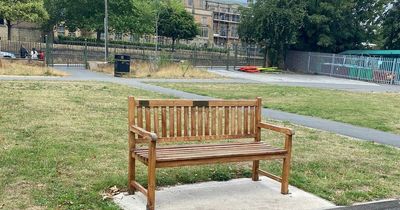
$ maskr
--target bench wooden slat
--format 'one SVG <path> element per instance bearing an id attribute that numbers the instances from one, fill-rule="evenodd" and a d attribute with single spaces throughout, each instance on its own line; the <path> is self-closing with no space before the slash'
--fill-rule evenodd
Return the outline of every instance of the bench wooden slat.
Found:
<path id="1" fill-rule="evenodd" d="M 184 136 L 189 136 L 189 107 L 184 107 Z"/>
<path id="2" fill-rule="evenodd" d="M 227 144 L 229 145 L 223 143 L 215 144 L 187 144 L 181 145 L 167 146 L 159 147 L 156 149 L 161 150 L 168 149 L 169 151 L 172 147 L 175 148 L 179 148 L 183 149 L 187 148 L 191 148 L 194 146 L 197 148 L 204 148 L 213 147 L 217 145 L 222 147 L 223 146 L 227 145 L 228 146 L 237 146 L 253 144 L 261 144 L 258 142 L 231 142 Z M 149 147 L 140 147 L 142 148 L 137 148 L 137 151 L 139 151 L 147 149 Z M 268 145 L 267 143 L 266 145 Z"/>
<path id="3" fill-rule="evenodd" d="M 182 118 L 181 114 L 182 106 L 181 108 L 180 106 L 176 108 L 176 119 L 177 135 L 178 137 L 182 136 Z"/>
<path id="4" fill-rule="evenodd" d="M 205 159 L 223 157 L 237 157 L 241 156 L 258 155 L 281 155 L 286 154 L 286 152 L 281 150 L 275 149 L 277 150 L 269 149 L 253 149 L 255 150 L 243 151 L 227 151 L 223 152 L 219 151 L 213 151 L 201 152 L 203 151 L 196 152 L 192 151 L 191 153 L 182 154 L 180 153 L 167 155 L 161 154 L 157 156 L 157 162 L 168 161 L 177 161 L 186 160 L 201 159 Z M 148 159 L 148 156 L 144 156 L 145 159 Z"/>
<path id="5" fill-rule="evenodd" d="M 217 121 L 217 109 L 216 107 L 212 107 L 211 110 L 211 135 L 216 135 Z"/>
<path id="6" fill-rule="evenodd" d="M 261 160 L 269 160 L 282 159 L 286 157 L 286 155 L 267 155 L 263 154 L 261 155 L 242 156 L 236 157 L 218 157 L 206 159 L 202 159 L 186 160 L 173 161 L 157 162 L 156 165 L 157 168 L 178 167 L 181 166 L 191 166 L 200 165 L 221 163 L 238 162 L 250 161 Z M 145 162 L 142 163 L 146 164 Z"/>
<path id="7" fill-rule="evenodd" d="M 250 133 L 248 131 L 250 130 L 248 129 L 249 127 L 249 121 L 248 117 L 249 119 L 248 111 L 248 107 L 246 107 L 248 106 L 244 107 L 244 126 L 243 124 L 244 128 L 243 133 L 246 134 Z"/>
<path id="8" fill-rule="evenodd" d="M 217 107 L 218 121 L 218 134 L 216 135 L 223 135 L 223 128 L 224 126 L 223 121 L 224 109 L 221 107 Z"/>
<path id="9" fill-rule="evenodd" d="M 143 116 L 142 107 L 138 107 L 137 110 L 137 123 L 138 127 L 144 128 L 143 127 Z"/>
<path id="10" fill-rule="evenodd" d="M 241 135 L 242 134 L 243 134 L 243 110 L 242 112 L 243 108 L 242 110 L 243 107 L 238 107 L 237 113 L 237 117 L 238 123 L 237 122 L 238 128 L 237 134 Z"/>
<path id="11" fill-rule="evenodd" d="M 258 155 L 266 154 L 273 155 L 279 155 L 286 154 L 287 150 L 275 148 L 269 145 L 261 143 L 256 144 L 252 143 L 248 143 L 247 145 L 245 144 L 237 145 L 239 144 L 233 144 L 211 145 L 207 147 L 192 145 L 192 147 L 190 148 L 175 147 L 163 148 L 162 149 L 158 148 L 156 150 L 157 157 L 156 158 L 156 162 L 186 160 L 203 159 L 223 157 L 240 157 Z M 138 149 L 134 151 L 135 154 L 140 156 L 145 159 L 149 158 L 148 157 L 148 149 Z"/>
<path id="12" fill-rule="evenodd" d="M 161 117 L 162 133 L 162 137 L 167 137 L 167 120 L 166 107 L 162 107 L 161 110 L 162 114 L 161 112 Z"/>
<path id="13" fill-rule="evenodd" d="M 250 134 L 254 134 L 255 132 L 255 107 L 251 107 L 250 110 Z"/>
<path id="14" fill-rule="evenodd" d="M 257 151 L 261 150 L 259 145 L 253 145 L 247 146 L 249 145 L 231 147 L 224 145 L 220 145 L 222 146 L 215 146 L 199 148 L 195 147 L 181 148 L 168 148 L 158 149 L 157 151 L 157 155 L 161 157 L 173 156 L 189 154 L 189 155 L 194 153 L 199 154 L 203 154 L 217 151 L 222 153 L 223 155 L 224 150 L 229 149 L 229 151 L 240 152 L 240 151 L 244 153 Z M 135 153 L 141 155 L 146 156 L 148 151 L 147 147 L 146 149 L 140 149 L 135 151 Z M 264 146 L 266 147 L 262 149 L 274 150 L 277 149 L 270 146 Z"/>
<path id="15" fill-rule="evenodd" d="M 231 107 L 230 110 L 231 115 L 230 120 L 230 127 L 231 135 L 235 135 L 237 134 L 236 131 L 236 107 Z"/>
<path id="16" fill-rule="evenodd" d="M 195 136 L 197 135 L 196 130 L 196 123 L 197 107 L 191 107 L 191 136 Z"/>
<path id="17" fill-rule="evenodd" d="M 145 119 L 146 129 L 147 131 L 151 131 L 151 122 L 150 118 L 151 120 L 151 114 L 150 109 L 151 108 L 147 107 L 145 109 Z"/>
<path id="18" fill-rule="evenodd" d="M 210 136 L 210 117 L 209 117 L 210 115 L 209 108 L 207 107 L 204 108 L 204 114 L 205 126 L 204 130 L 205 128 L 204 135 L 208 136 L 209 134 Z"/>
<path id="19" fill-rule="evenodd" d="M 174 118 L 175 112 L 174 107 L 169 107 L 169 127 L 168 125 L 169 131 L 169 137 L 173 137 L 175 136 L 174 133 L 175 129 L 174 131 L 174 125 L 175 121 Z"/>
<path id="20" fill-rule="evenodd" d="M 197 111 L 198 117 L 198 121 L 197 125 L 198 127 L 197 131 L 198 129 L 198 134 L 196 135 L 201 136 L 203 136 L 203 113 L 204 107 L 197 107 L 198 113 Z"/>
<path id="21" fill-rule="evenodd" d="M 225 126 L 224 129 L 224 133 L 225 135 L 229 135 L 230 134 L 229 130 L 230 118 L 229 114 L 230 112 L 229 107 L 225 107 L 225 117 L 224 122 Z"/>
<path id="22" fill-rule="evenodd" d="M 159 108 L 157 107 L 153 107 L 153 126 L 154 130 L 153 128 L 154 134 L 155 132 L 158 136 L 159 134 L 159 114 L 158 112 Z"/>

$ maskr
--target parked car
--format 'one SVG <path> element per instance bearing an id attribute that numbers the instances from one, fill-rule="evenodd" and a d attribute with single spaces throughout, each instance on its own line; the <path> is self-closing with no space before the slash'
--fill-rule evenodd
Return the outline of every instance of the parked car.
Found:
<path id="1" fill-rule="evenodd" d="M 1 51 L 0 52 L 0 58 L 16 58 L 16 56 L 12 53 Z"/>

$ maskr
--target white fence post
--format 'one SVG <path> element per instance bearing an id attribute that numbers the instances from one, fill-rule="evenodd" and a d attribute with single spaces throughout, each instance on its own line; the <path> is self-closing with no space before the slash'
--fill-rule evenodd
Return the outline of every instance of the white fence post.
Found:
<path id="1" fill-rule="evenodd" d="M 311 56 L 311 52 L 308 52 L 308 61 L 307 72 L 310 73 L 310 68 Z"/>
<path id="2" fill-rule="evenodd" d="M 334 68 L 335 60 L 335 54 L 333 54 L 332 57 L 331 68 L 330 72 L 330 76 L 332 76 Z"/>
<path id="3" fill-rule="evenodd" d="M 391 73 L 391 80 L 390 84 L 394 84 L 394 80 L 396 75 L 395 74 L 395 70 L 397 62 L 397 58 L 395 58 L 394 57 L 393 62 Z"/>

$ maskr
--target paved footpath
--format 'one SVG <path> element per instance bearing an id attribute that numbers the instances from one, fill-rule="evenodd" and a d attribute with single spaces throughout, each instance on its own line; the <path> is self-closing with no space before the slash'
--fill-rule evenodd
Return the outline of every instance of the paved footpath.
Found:
<path id="1" fill-rule="evenodd" d="M 290 74 L 274 74 L 256 73 L 254 74 L 237 71 L 232 70 L 228 71 L 223 68 L 214 68 L 211 72 L 227 77 L 232 78 L 232 80 L 248 81 L 267 84 L 290 86 L 310 87 L 315 88 L 330 89 L 350 91 L 357 92 L 400 92 L 400 85 L 393 85 L 379 84 L 368 82 L 347 79 L 318 75 Z"/>
<path id="2" fill-rule="evenodd" d="M 400 148 L 400 135 L 394 134 L 373 129 L 356 126 L 345 123 L 336 122 L 319 118 L 306 116 L 263 108 L 263 116 L 269 119 L 284 121 L 288 121 L 294 124 L 302 125 L 308 127 L 327 131 L 367 141 L 371 141 L 383 144 L 394 146 Z M 70 76 L 61 78 L 57 77 L 9 77 L 1 76 L 0 80 L 50 80 L 67 81 L 98 81 L 109 82 L 126 85 L 137 88 L 174 96 L 179 98 L 194 99 L 213 99 L 213 98 L 185 92 L 168 88 L 161 87 L 144 83 L 137 79 L 121 78 L 117 78 L 110 75 L 90 71 L 79 68 L 56 67 L 59 69 L 65 71 L 70 74 Z"/>

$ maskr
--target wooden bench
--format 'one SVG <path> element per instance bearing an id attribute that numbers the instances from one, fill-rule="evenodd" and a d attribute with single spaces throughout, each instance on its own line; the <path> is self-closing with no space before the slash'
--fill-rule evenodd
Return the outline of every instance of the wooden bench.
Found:
<path id="1" fill-rule="evenodd" d="M 261 97 L 254 100 L 212 100 L 208 101 L 184 100 L 135 100 L 134 97 L 129 97 L 129 167 L 128 172 L 129 190 L 131 194 L 138 190 L 147 196 L 147 209 L 153 210 L 155 206 L 156 168 L 173 167 L 206 164 L 234 162 L 252 161 L 252 180 L 258 181 L 260 174 L 281 182 L 281 194 L 288 194 L 288 183 L 290 164 L 293 130 L 261 122 Z M 276 148 L 261 141 L 261 129 L 267 129 L 281 133 L 285 135 L 284 148 Z M 269 173 L 259 168 L 259 160 L 283 159 L 283 168 L 281 177 Z M 138 183 L 135 178 L 135 160 L 139 160 L 148 167 L 148 178 L 147 189 Z M 182 144 L 182 142 L 195 141 L 228 140 L 238 139 L 238 141 L 216 144 Z M 163 142 L 180 142 L 180 145 L 157 147 L 157 144 Z M 250 142 L 239 141 L 240 139 L 255 139 Z M 136 144 L 149 144 L 140 148 Z"/>

